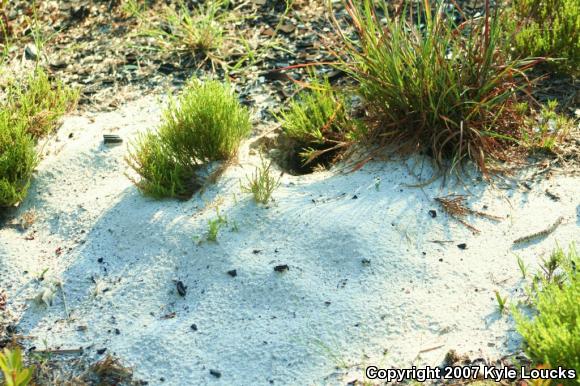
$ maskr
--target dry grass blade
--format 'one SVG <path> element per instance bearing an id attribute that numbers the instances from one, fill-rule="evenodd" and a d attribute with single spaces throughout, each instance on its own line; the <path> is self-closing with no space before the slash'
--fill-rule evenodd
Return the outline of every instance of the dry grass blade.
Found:
<path id="1" fill-rule="evenodd" d="M 90 370 L 92 372 L 100 378 L 101 382 L 112 382 L 106 384 L 117 384 L 121 382 L 127 381 L 131 379 L 133 374 L 132 369 L 124 366 L 120 363 L 119 359 L 115 358 L 108 354 L 104 359 L 91 365 Z"/>
<path id="2" fill-rule="evenodd" d="M 462 224 L 475 233 L 480 233 L 480 230 L 466 222 L 465 217 L 468 215 L 474 215 L 497 221 L 502 220 L 501 217 L 492 215 L 471 209 L 466 206 L 466 197 L 463 195 L 449 195 L 444 197 L 436 197 L 435 200 L 440 204 L 447 214 Z"/>

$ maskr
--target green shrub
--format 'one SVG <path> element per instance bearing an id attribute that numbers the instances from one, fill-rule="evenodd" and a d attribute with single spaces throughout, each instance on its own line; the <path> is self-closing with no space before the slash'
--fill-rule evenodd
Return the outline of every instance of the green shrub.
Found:
<path id="1" fill-rule="evenodd" d="M 250 116 L 247 108 L 241 106 L 237 98 L 229 87 L 216 81 L 209 81 L 204 83 L 190 82 L 186 87 L 178 101 L 172 100 L 169 107 L 164 114 L 164 122 L 159 131 L 161 137 L 171 148 L 178 159 L 184 164 L 195 165 L 205 162 L 230 159 L 236 154 L 239 142 L 251 132 Z"/>
<path id="2" fill-rule="evenodd" d="M 31 135 L 26 132 L 26 128 L 22 122 L 15 122 L 7 110 L 2 110 L 0 113 L 0 207 L 5 206 L 12 206 L 24 199 L 27 193 L 33 171 L 36 165 L 36 159 L 35 142 Z"/>
<path id="3" fill-rule="evenodd" d="M 37 162 L 35 148 L 36 140 L 50 133 L 57 127 L 59 119 L 74 106 L 78 97 L 78 92 L 65 86 L 60 82 L 51 82 L 46 74 L 38 67 L 34 72 L 23 81 L 10 84 L 6 91 L 6 98 L 0 106 L 0 206 L 12 206 L 23 200 L 26 196 L 34 168 Z"/>
<path id="4" fill-rule="evenodd" d="M 67 87 L 60 81 L 51 82 L 47 75 L 42 69 L 38 68 L 25 80 L 24 84 L 18 83 L 9 87 L 7 94 L 7 108 L 12 111 L 14 115 L 13 119 L 20 121 L 24 121 L 27 131 L 36 138 L 40 138 L 49 134 L 56 129 L 61 116 L 73 109 L 78 99 L 79 94 L 78 90 Z"/>
<path id="5" fill-rule="evenodd" d="M 534 284 L 534 291 L 532 291 L 532 305 L 538 314 L 533 318 L 528 318 L 520 312 L 514 312 L 518 331 L 523 337 L 527 346 L 527 351 L 531 358 L 538 364 L 547 365 L 554 368 L 559 366 L 569 369 L 575 369 L 577 374 L 580 374 L 580 274 L 577 270 L 580 266 L 580 258 L 572 246 L 567 256 L 560 248 L 555 251 L 543 268 L 546 276 Z M 577 384 L 576 380 L 566 382 L 569 384 Z M 562 270 L 561 274 L 556 273 L 557 268 Z"/>
<path id="6" fill-rule="evenodd" d="M 513 61 L 509 59 L 507 43 L 497 10 L 480 18 L 456 25 L 453 17 L 446 17 L 442 2 L 439 10 L 431 11 L 430 2 L 425 0 L 419 8 L 419 22 L 411 21 L 410 14 L 416 7 L 406 9 L 397 17 L 384 24 L 378 14 L 389 15 L 387 2 L 367 0 L 357 2 L 344 0 L 356 33 L 356 40 L 352 38 L 336 23 L 345 43 L 347 56 L 342 66 L 360 85 L 360 92 L 366 103 L 370 119 L 370 139 L 380 145 L 402 150 L 425 150 L 433 156 L 437 165 L 453 168 L 466 159 L 472 160 L 486 173 L 488 160 L 509 160 L 514 156 L 510 150 L 520 137 L 524 118 L 517 110 L 517 91 L 527 84 L 521 74 L 530 64 L 523 61 Z M 417 24 L 423 24 L 425 28 L 421 29 Z"/>
<path id="7" fill-rule="evenodd" d="M 135 185 L 144 193 L 156 198 L 165 197 L 182 197 L 191 195 L 197 185 L 195 171 L 202 165 L 213 161 L 228 160 L 235 156 L 238 147 L 242 139 L 249 134 L 251 127 L 249 113 L 239 102 L 229 87 L 215 81 L 211 81 L 204 83 L 189 83 L 177 101 L 172 99 L 163 115 L 163 122 L 157 134 L 148 134 L 140 137 L 132 144 L 127 160 L 130 166 L 142 177 Z"/>
<path id="8" fill-rule="evenodd" d="M 176 161 L 171 151 L 158 135 L 153 133 L 139 135 L 130 152 L 127 161 L 132 168 L 142 177 L 139 181 L 131 179 L 141 191 L 152 197 L 159 199 L 165 197 L 178 197 L 185 198 L 190 195 L 190 190 L 187 183 L 187 179 L 193 177 L 193 171 L 189 166 L 184 166 Z"/>
<path id="9" fill-rule="evenodd" d="M 516 27 L 516 35 L 515 44 L 517 52 L 523 56 L 528 56 L 562 58 L 563 61 L 554 61 L 555 67 L 578 75 L 580 66 L 580 3 L 576 0 L 514 0 L 512 12 Z"/>
<path id="10" fill-rule="evenodd" d="M 301 92 L 296 99 L 291 101 L 288 109 L 279 114 L 278 119 L 286 136 L 294 141 L 304 164 L 309 163 L 318 157 L 330 152 L 337 153 L 336 151 L 344 148 L 355 139 L 360 137 L 364 129 L 361 123 L 350 118 L 348 112 L 348 104 L 345 96 L 336 92 L 331 86 L 327 78 L 322 81 L 316 80 L 312 82 L 309 89 Z"/>

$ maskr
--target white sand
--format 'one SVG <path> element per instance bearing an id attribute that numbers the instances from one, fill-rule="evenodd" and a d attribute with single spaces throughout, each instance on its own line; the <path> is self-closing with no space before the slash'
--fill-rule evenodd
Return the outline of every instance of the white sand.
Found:
<path id="1" fill-rule="evenodd" d="M 439 364 L 450 348 L 477 357 L 496 357 L 518 350 L 519 341 L 510 316 L 499 316 L 494 291 L 498 290 L 513 302 L 523 298 L 522 282 L 515 255 L 521 256 L 534 272 L 538 258 L 546 256 L 556 246 L 580 241 L 579 221 L 580 185 L 577 177 L 555 176 L 537 185 L 529 192 L 491 187 L 484 183 L 470 184 L 470 207 L 507 218 L 500 222 L 470 217 L 468 222 L 483 231 L 478 236 L 445 215 L 432 198 L 450 193 L 465 193 L 461 186 L 442 187 L 438 181 L 422 190 L 403 185 L 415 182 L 402 162 L 371 163 L 356 173 L 323 172 L 301 177 L 284 176 L 270 208 L 257 207 L 248 195 L 240 193 L 239 179 L 252 172 L 259 157 L 249 154 L 247 142 L 241 151 L 239 165 L 231 166 L 215 186 L 186 202 L 170 200 L 156 201 L 142 197 L 124 174 L 126 145 L 109 148 L 102 144 L 102 134 L 113 132 L 128 140 L 138 131 L 156 126 L 160 112 L 156 99 L 149 97 L 126 106 L 117 112 L 94 115 L 94 122 L 85 117 L 68 117 L 55 140 L 47 146 L 51 153 L 40 165 L 30 194 L 18 213 L 35 206 L 40 219 L 25 233 L 11 227 L 0 229 L 0 286 L 8 290 L 10 310 L 21 317 L 20 332 L 34 338 L 26 344 L 52 348 L 86 348 L 88 357 L 99 358 L 96 350 L 106 348 L 135 369 L 136 376 L 152 385 L 220 384 L 229 385 L 292 384 L 339 384 L 359 377 L 364 365 Z M 52 307 L 38 306 L 31 300 L 43 286 L 35 278 L 47 268 L 45 283 L 62 280 L 70 319 L 66 318 L 62 297 L 58 293 Z M 222 229 L 216 243 L 195 243 L 195 237 L 205 238 L 208 220 L 216 217 L 216 206 L 238 230 Z M 565 221 L 547 238 L 513 249 L 512 240 L 549 227 L 561 215 Z M 186 297 L 178 296 L 174 280 L 181 280 L 187 287 Z M 562 198 L 557 203 L 544 195 L 547 187 Z M 288 263 L 290 270 L 279 274 L 272 267 Z M 221 371 L 221 379 L 210 375 L 209 368 Z M 429 209 L 437 210 L 437 218 L 429 217 Z M 459 242 L 468 244 L 464 251 L 456 247 Z M 429 240 L 453 240 L 441 245 Z M 78 326 L 87 326 L 87 331 L 77 331 Z M 226 274 L 235 268 L 237 277 Z"/>

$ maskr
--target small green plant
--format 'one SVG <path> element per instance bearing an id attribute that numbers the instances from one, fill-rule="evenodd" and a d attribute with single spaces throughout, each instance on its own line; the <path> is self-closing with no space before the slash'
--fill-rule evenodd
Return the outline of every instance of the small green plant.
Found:
<path id="1" fill-rule="evenodd" d="M 529 317 L 523 313 L 514 309 L 517 330 L 523 337 L 526 344 L 527 352 L 535 363 L 555 368 L 559 366 L 569 369 L 573 369 L 580 374 L 580 304 L 578 300 L 580 292 L 580 274 L 578 270 L 580 263 L 580 258 L 573 245 L 571 246 L 567 255 L 561 248 L 556 249 L 548 260 L 544 263 L 542 268 L 544 277 L 540 281 L 539 285 L 533 286 L 531 306 L 535 311 L 535 316 Z M 577 380 L 561 380 L 562 384 L 577 385 Z M 561 270 L 561 274 L 555 273 Z"/>
<path id="2" fill-rule="evenodd" d="M 272 163 L 268 163 L 263 159 L 261 159 L 261 165 L 257 167 L 251 177 L 246 176 L 246 184 L 241 184 L 241 190 L 246 193 L 251 193 L 256 203 L 267 204 L 270 200 L 273 192 L 280 184 L 280 177 L 277 178 L 272 176 L 270 171 Z"/>
<path id="3" fill-rule="evenodd" d="M 131 17 L 142 18 L 147 6 L 146 5 L 144 0 L 124 0 L 121 4 L 121 10 L 126 16 Z"/>
<path id="4" fill-rule="evenodd" d="M 536 117 L 529 118 L 529 125 L 533 128 L 530 134 L 526 134 L 524 138 L 530 147 L 553 152 L 557 144 L 570 133 L 574 126 L 573 120 L 557 112 L 558 102 L 555 100 L 550 100 L 547 104 L 542 106 L 541 110 Z"/>
<path id="5" fill-rule="evenodd" d="M 229 87 L 216 81 L 209 81 L 205 83 L 190 82 L 177 100 L 171 99 L 168 107 L 163 114 L 163 122 L 157 133 L 150 133 L 139 136 L 130 146 L 127 162 L 142 178 L 138 181 L 134 181 L 139 189 L 145 194 L 155 198 L 170 197 L 187 198 L 199 186 L 195 172 L 201 166 L 209 162 L 228 160 L 235 156 L 238 147 L 242 139 L 249 134 L 251 127 L 248 110 L 241 105 Z"/>
<path id="6" fill-rule="evenodd" d="M 526 266 L 524 261 L 523 260 L 520 256 L 516 256 L 517 260 L 517 263 L 523 278 L 525 279 L 527 275 L 527 266 Z"/>
<path id="7" fill-rule="evenodd" d="M 495 295 L 498 306 L 499 313 L 502 314 L 503 314 L 506 308 L 507 300 L 507 296 L 503 297 L 500 295 L 499 291 L 495 291 Z"/>
<path id="8" fill-rule="evenodd" d="M 217 242 L 218 233 L 222 227 L 228 224 L 227 217 L 220 215 L 219 210 L 216 210 L 217 217 L 213 219 L 208 220 L 208 227 L 207 240 L 213 242 Z"/>
<path id="9" fill-rule="evenodd" d="M 34 367 L 29 367 L 27 368 L 23 366 L 21 348 L 16 348 L 11 350 L 7 348 L 4 348 L 3 352 L 0 352 L 0 368 L 4 376 L 4 381 L 6 386 L 25 386 L 29 384 L 32 378 Z"/>
<path id="10" fill-rule="evenodd" d="M 534 276 L 535 284 L 539 284 L 542 282 L 555 284 L 559 286 L 566 280 L 566 273 L 564 268 L 567 263 L 567 260 L 572 262 L 569 264 L 575 264 L 575 261 L 571 258 L 567 258 L 567 257 L 561 248 L 557 248 L 547 259 L 542 258 L 542 262 L 540 265 L 541 273 Z M 573 256 L 575 256 L 575 250 L 572 249 Z"/>
<path id="11" fill-rule="evenodd" d="M 485 16 L 457 24 L 452 15 L 446 15 L 443 2 L 437 10 L 431 10 L 431 2 L 424 0 L 422 6 L 405 8 L 398 17 L 389 17 L 389 7 L 386 1 L 365 0 L 361 1 L 344 0 L 356 34 L 355 39 L 335 21 L 336 27 L 344 40 L 347 57 L 340 67 L 349 73 L 360 85 L 360 93 L 364 100 L 369 117 L 369 139 L 377 145 L 395 150 L 410 151 L 424 150 L 434 158 L 435 164 L 447 170 L 454 170 L 462 161 L 471 160 L 485 173 L 490 169 L 489 161 L 503 161 L 513 159 L 513 148 L 527 127 L 523 124 L 525 116 L 516 109 L 519 99 L 518 92 L 528 84 L 523 75 L 534 61 L 512 60 L 497 6 L 493 12 L 487 0 Z M 387 22 L 383 22 L 381 15 L 387 15 Z M 419 20 L 413 19 L 417 13 Z"/>
<path id="12" fill-rule="evenodd" d="M 355 139 L 361 137 L 363 126 L 358 122 L 349 118 L 348 113 L 348 104 L 345 96 L 337 93 L 331 86 L 327 78 L 322 81 L 315 80 L 311 83 L 309 89 L 300 93 L 296 99 L 291 101 L 288 109 L 279 114 L 278 119 L 285 134 L 291 139 L 297 142 L 299 152 L 304 165 L 327 153 L 334 154 L 347 146 Z"/>
<path id="13" fill-rule="evenodd" d="M 516 32 L 515 37 L 515 47 L 518 53 L 523 56 L 548 57 L 557 59 L 551 62 L 555 68 L 574 74 L 579 75 L 580 61 L 580 3 L 575 0 L 513 0 L 512 5 L 512 11 L 508 16 L 512 21 Z"/>

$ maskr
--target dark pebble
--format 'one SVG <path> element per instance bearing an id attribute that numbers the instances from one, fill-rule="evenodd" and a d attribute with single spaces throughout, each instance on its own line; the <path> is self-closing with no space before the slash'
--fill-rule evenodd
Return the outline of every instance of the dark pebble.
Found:
<path id="1" fill-rule="evenodd" d="M 111 134 L 104 134 L 103 136 L 103 140 L 105 144 L 115 144 L 122 143 L 123 141 L 121 137 L 117 135 Z"/>
<path id="2" fill-rule="evenodd" d="M 282 272 L 287 271 L 289 270 L 289 266 L 286 264 L 282 264 L 284 265 L 278 265 L 274 267 L 274 271 L 278 272 Z"/>
<path id="3" fill-rule="evenodd" d="M 467 246 L 466 243 L 461 243 L 457 245 L 458 248 L 464 250 L 468 247 Z"/>
<path id="4" fill-rule="evenodd" d="M 103 348 L 101 349 L 97 349 L 97 351 L 96 351 L 98 355 L 101 355 L 105 353 L 107 349 L 108 348 Z"/>
<path id="5" fill-rule="evenodd" d="M 177 281 L 176 283 L 176 287 L 179 295 L 183 297 L 186 295 L 187 288 L 183 283 L 182 281 Z"/>
<path id="6" fill-rule="evenodd" d="M 428 211 L 429 215 L 433 218 L 436 218 L 437 217 L 437 213 L 436 210 L 430 210 Z"/>
<path id="7" fill-rule="evenodd" d="M 217 370 L 211 369 L 209 371 L 211 375 L 217 378 L 220 378 L 221 376 L 221 372 Z"/>
<path id="8" fill-rule="evenodd" d="M 237 270 L 234 269 L 229 271 L 226 273 L 232 277 L 236 277 L 237 275 Z"/>
<path id="9" fill-rule="evenodd" d="M 99 263 L 103 263 L 104 259 L 101 257 L 97 259 L 98 264 Z"/>
<path id="10" fill-rule="evenodd" d="M 190 326 L 190 327 L 193 331 L 197 331 L 198 329 L 197 325 L 195 323 Z"/>

